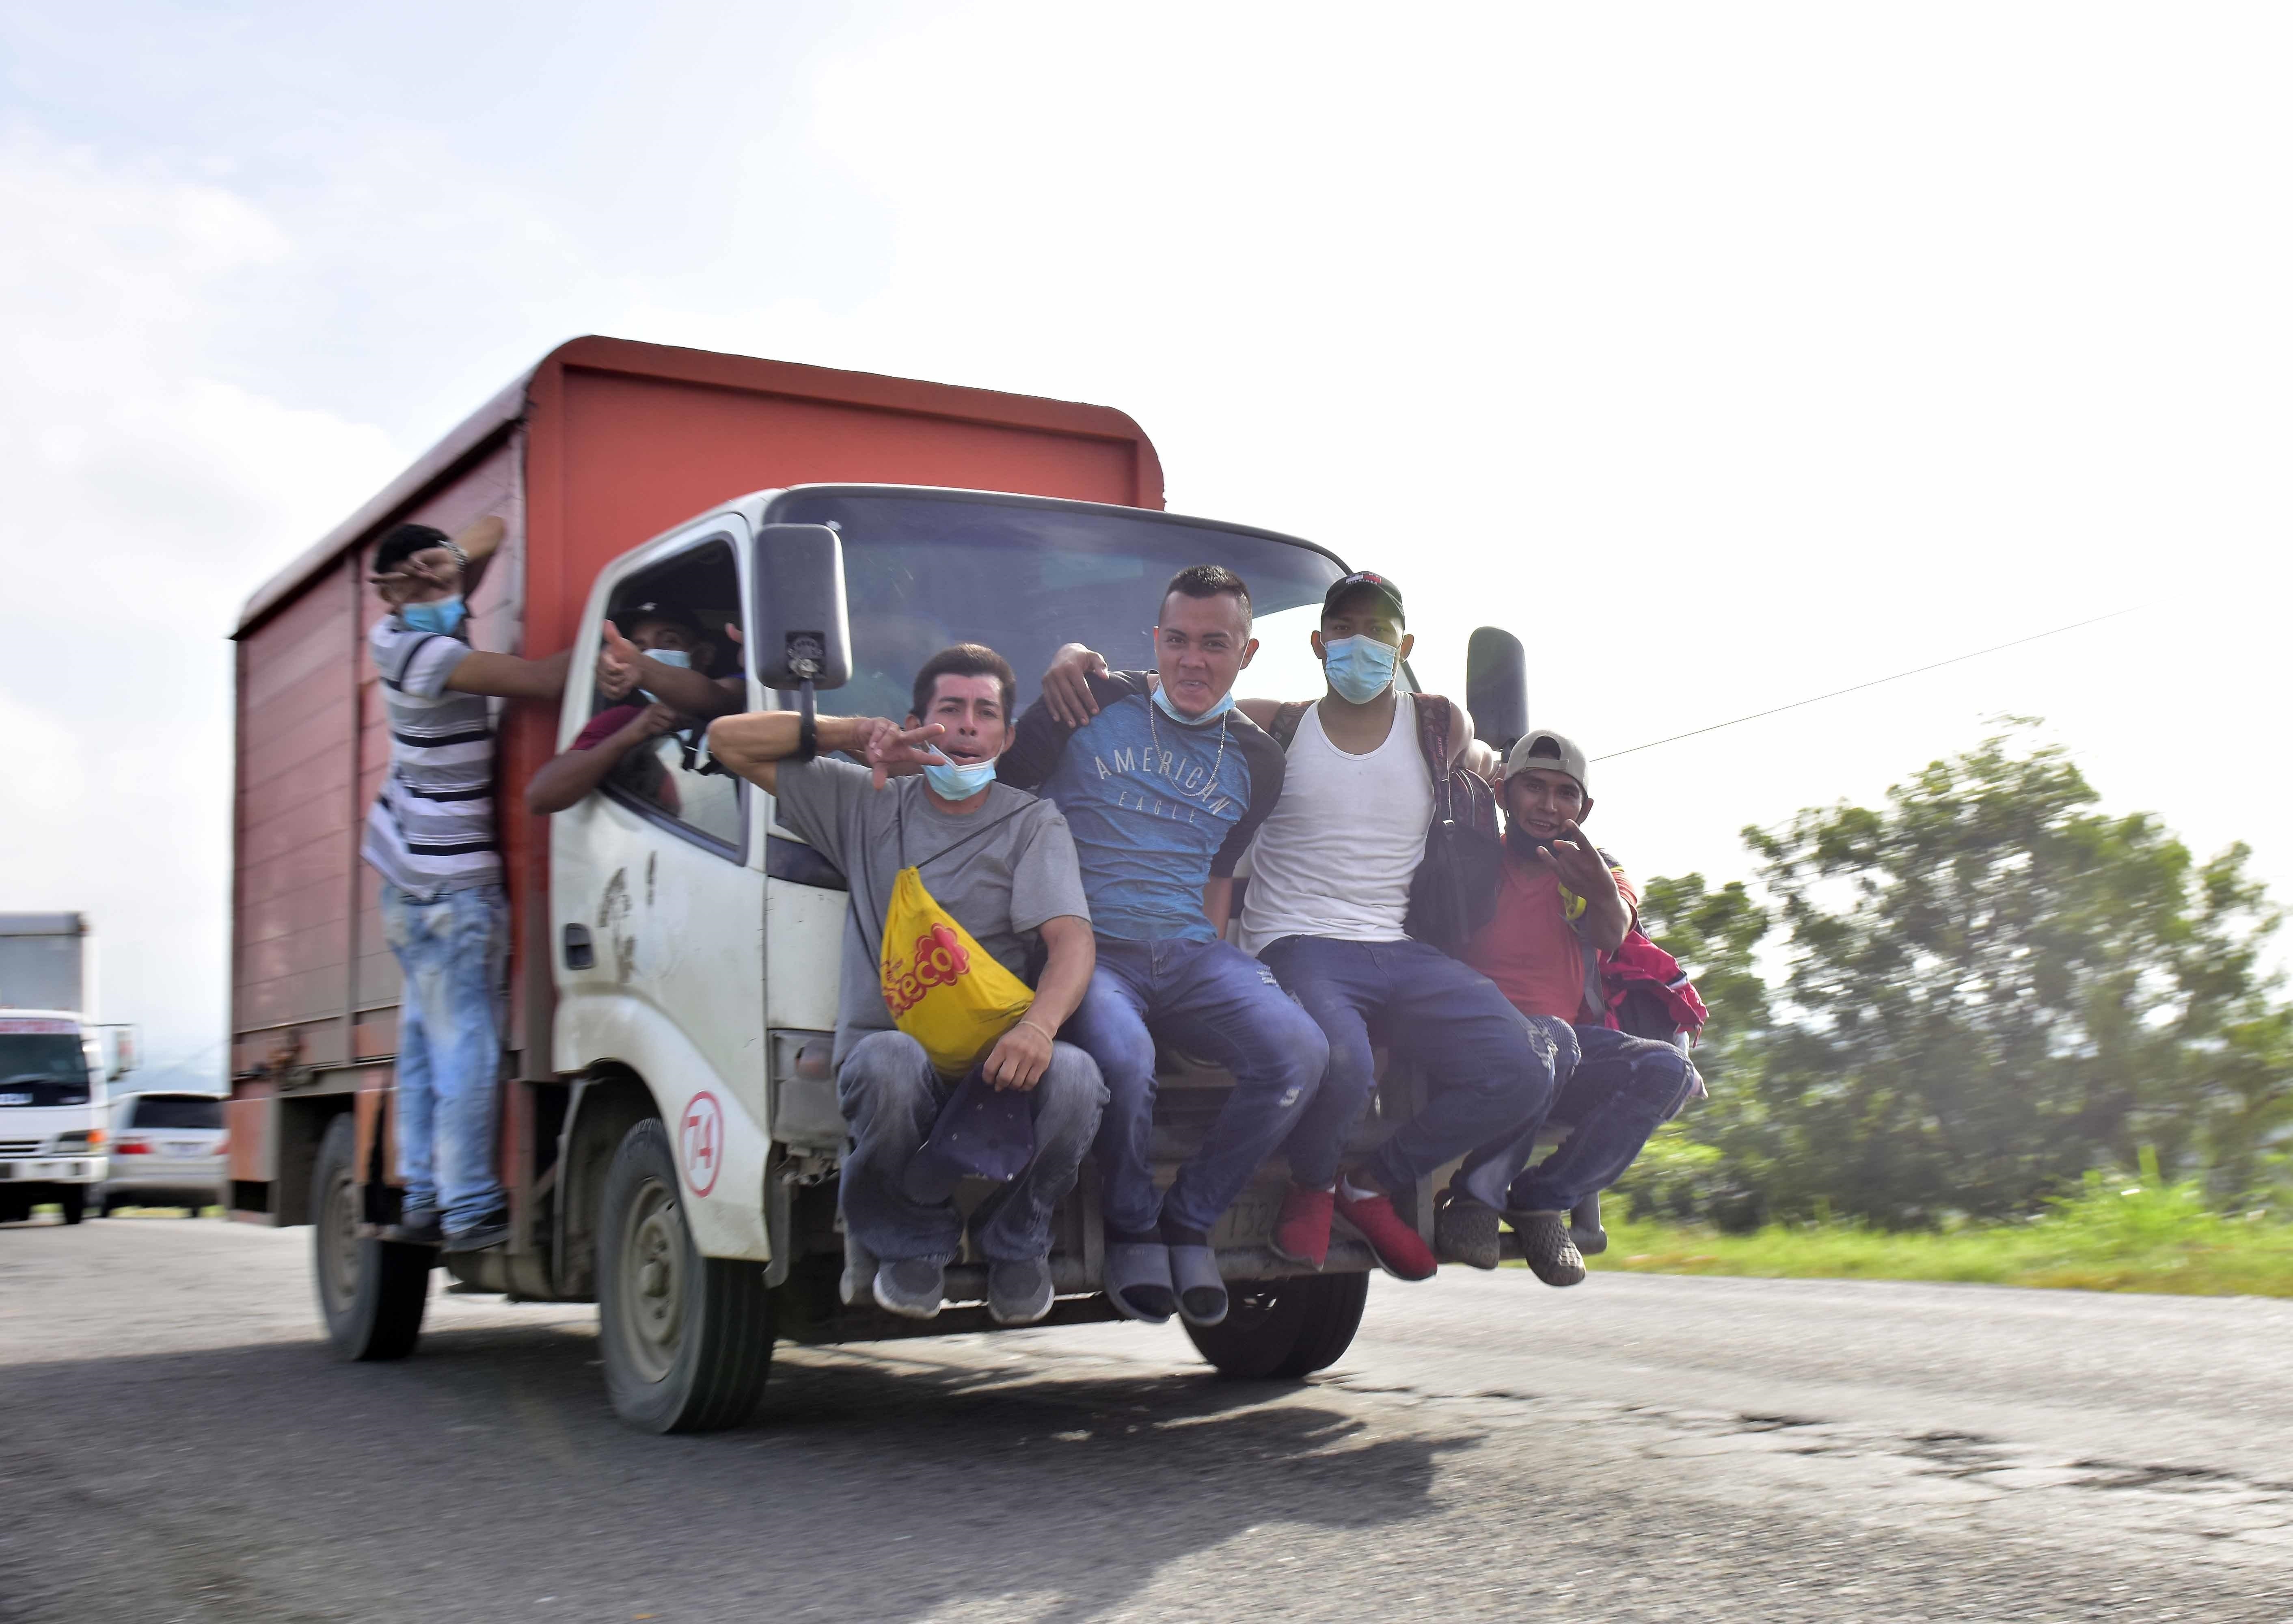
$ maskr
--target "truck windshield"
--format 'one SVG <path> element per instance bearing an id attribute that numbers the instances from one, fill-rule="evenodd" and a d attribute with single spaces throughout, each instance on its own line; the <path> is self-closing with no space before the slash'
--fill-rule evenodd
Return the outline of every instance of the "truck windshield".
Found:
<path id="1" fill-rule="evenodd" d="M 829 488 L 794 491 L 774 502 L 767 522 L 834 524 L 843 540 L 852 641 L 853 680 L 822 707 L 840 714 L 905 716 L 913 673 L 933 653 L 959 641 L 984 642 L 1009 658 L 1017 674 L 1022 709 L 1035 698 L 1041 674 L 1058 646 L 1073 641 L 1095 648 L 1117 670 L 1153 667 L 1152 628 L 1165 582 L 1179 569 L 1199 563 L 1224 564 L 1250 587 L 1260 652 L 1236 685 L 1237 696 L 1285 699 L 1317 697 L 1325 686 L 1309 642 L 1325 591 L 1342 572 L 1338 562 L 1305 544 L 1199 522 L 1115 510 L 1080 510 L 976 498 L 871 493 Z"/>
<path id="2" fill-rule="evenodd" d="M 70 1034 L 0 1034 L 0 1107 L 85 1104 L 89 1098 L 89 1068 L 80 1036 Z"/>

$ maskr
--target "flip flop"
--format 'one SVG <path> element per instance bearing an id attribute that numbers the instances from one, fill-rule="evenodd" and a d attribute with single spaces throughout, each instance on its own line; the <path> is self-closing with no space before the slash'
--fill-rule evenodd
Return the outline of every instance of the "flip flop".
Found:
<path id="1" fill-rule="evenodd" d="M 1172 1286 L 1171 1250 L 1158 1242 L 1113 1242 L 1106 1246 L 1103 1272 L 1105 1290 L 1110 1302 L 1123 1317 L 1152 1324 L 1166 1323 L 1177 1304 Z"/>
<path id="2" fill-rule="evenodd" d="M 1214 1249 L 1210 1246 L 1184 1245 L 1169 1246 L 1170 1265 L 1176 1289 L 1179 1311 L 1187 1322 L 1205 1328 L 1222 1323 L 1228 1311 L 1228 1295 L 1218 1266 Z"/>

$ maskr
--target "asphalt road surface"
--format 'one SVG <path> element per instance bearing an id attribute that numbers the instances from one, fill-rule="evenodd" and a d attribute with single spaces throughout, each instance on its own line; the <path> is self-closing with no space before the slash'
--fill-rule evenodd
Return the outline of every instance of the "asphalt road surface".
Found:
<path id="1" fill-rule="evenodd" d="M 309 1295 L 306 1232 L 130 1218 L 0 1229 L 0 1621 L 877 1620 L 903 1624 L 1014 1620 L 2289 1620 L 2293 1607 L 2293 1303 L 1872 1284 L 1675 1279 L 1609 1274 L 1556 1293 L 1519 1271 L 1374 1287 L 1362 1337 L 1327 1377 L 1304 1385 L 1213 1379 L 1175 1329 L 1116 1326 L 783 1352 L 758 1421 L 733 1434 L 662 1440 L 620 1428 L 603 1401 L 591 1311 L 438 1295 L 417 1355 L 401 1365 L 342 1366 L 327 1356 Z"/>

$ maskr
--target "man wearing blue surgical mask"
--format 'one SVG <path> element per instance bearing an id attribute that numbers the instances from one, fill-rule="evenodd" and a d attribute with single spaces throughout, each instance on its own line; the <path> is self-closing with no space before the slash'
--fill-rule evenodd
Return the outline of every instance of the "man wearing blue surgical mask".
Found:
<path id="1" fill-rule="evenodd" d="M 558 702 L 564 685 L 571 651 L 538 661 L 472 647 L 469 600 L 506 530 L 500 518 L 488 516 L 452 538 L 428 524 L 401 524 L 380 539 L 371 557 L 371 584 L 390 612 L 374 623 L 369 639 L 391 735 L 391 763 L 367 823 L 361 855 L 378 873 L 384 930 L 402 972 L 396 1060 L 397 1154 L 404 1204 L 393 1239 L 458 1251 L 480 1250 L 507 1238 L 507 1214 L 493 1155 L 508 925 L 492 799 L 496 746 L 489 697 Z"/>
<path id="2" fill-rule="evenodd" d="M 1437 1271 L 1437 1254 L 1422 1239 L 1414 1203 L 1420 1181 L 1446 1162 L 1538 1120 L 1553 1092 L 1556 1060 L 1552 1038 L 1528 1027 L 1491 980 L 1405 930 L 1414 875 L 1426 850 L 1437 766 L 1444 774 L 1473 746 L 1472 720 L 1454 702 L 1400 692 L 1395 677 L 1412 648 L 1398 589 L 1386 577 L 1364 571 L 1331 586 L 1311 644 L 1325 671 L 1326 694 L 1311 705 L 1243 702 L 1286 746 L 1284 794 L 1258 834 L 1237 938 L 1298 1000 L 1327 1037 L 1330 1060 L 1316 1099 L 1284 1145 L 1292 1179 L 1269 1244 L 1278 1255 L 1318 1268 L 1325 1262 L 1334 1218 L 1361 1236 L 1390 1274 L 1419 1280 Z M 1374 1083 L 1371 1025 L 1423 1070 L 1427 1102 L 1373 1154 L 1347 1160 L 1344 1144 L 1364 1116 Z M 1496 1264 L 1495 1233 L 1477 1254 L 1445 1246 L 1441 1255 L 1488 1268 Z M 1437 1226 L 1437 1242 L 1460 1226 Z"/>
<path id="3" fill-rule="evenodd" d="M 1230 1305 L 1209 1234 L 1273 1149 L 1292 1133 L 1320 1082 L 1327 1048 L 1320 1030 L 1265 970 L 1219 937 L 1230 912 L 1236 862 L 1283 791 L 1282 753 L 1264 731 L 1234 707 L 1233 685 L 1255 652 L 1248 587 L 1230 570 L 1203 564 L 1179 571 L 1165 588 L 1155 629 L 1155 670 L 1110 673 L 1098 655 L 1076 645 L 1062 650 L 1002 763 L 1003 782 L 1034 788 L 1058 805 L 1073 831 L 1098 940 L 1098 966 L 1070 1034 L 1098 1062 L 1110 1095 L 1098 1137 L 1106 1295 L 1125 1316 L 1161 1323 L 1175 1311 L 1195 1326 L 1221 1323 Z M 1157 1037 L 1229 1069 L 1236 1083 L 1203 1141 L 1164 1190 L 1155 1187 L 1151 1159 Z"/>
<path id="4" fill-rule="evenodd" d="M 540 816 L 568 809 L 608 780 L 677 816 L 681 811 L 677 784 L 652 746 L 666 734 L 692 731 L 717 717 L 740 710 L 744 685 L 739 677 L 709 678 L 717 649 L 692 615 L 674 605 L 649 602 L 624 608 L 604 624 L 604 640 L 598 662 L 598 693 L 610 702 L 594 716 L 569 747 L 537 771 L 525 790 L 527 809 Z"/>

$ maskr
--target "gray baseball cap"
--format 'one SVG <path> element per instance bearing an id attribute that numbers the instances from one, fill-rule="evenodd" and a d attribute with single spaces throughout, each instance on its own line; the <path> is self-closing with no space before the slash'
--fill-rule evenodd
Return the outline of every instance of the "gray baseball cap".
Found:
<path id="1" fill-rule="evenodd" d="M 1586 795 L 1590 794 L 1587 758 L 1584 751 L 1569 738 L 1549 729 L 1535 728 L 1523 735 L 1513 745 L 1505 761 L 1506 777 L 1529 769 L 1557 770 L 1575 778 Z"/>

